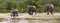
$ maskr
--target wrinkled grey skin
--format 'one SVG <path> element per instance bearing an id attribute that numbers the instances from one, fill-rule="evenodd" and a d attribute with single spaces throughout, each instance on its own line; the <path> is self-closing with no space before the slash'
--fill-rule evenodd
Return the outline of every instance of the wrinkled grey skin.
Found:
<path id="1" fill-rule="evenodd" d="M 13 9 L 11 12 L 11 14 L 13 17 L 18 16 L 18 10 L 17 9 Z"/>
<path id="2" fill-rule="evenodd" d="M 28 14 L 30 15 L 34 15 L 33 14 L 34 11 L 36 15 L 36 7 L 33 5 L 27 5 Z"/>
<path id="3" fill-rule="evenodd" d="M 50 4 L 46 4 L 45 7 L 45 13 L 46 11 L 48 16 L 49 15 L 49 11 L 53 16 L 54 6 L 55 5 Z"/>

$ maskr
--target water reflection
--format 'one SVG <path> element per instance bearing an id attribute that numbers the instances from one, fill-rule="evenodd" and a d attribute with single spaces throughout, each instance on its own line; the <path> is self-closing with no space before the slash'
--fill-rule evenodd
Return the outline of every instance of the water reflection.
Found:
<path id="1" fill-rule="evenodd" d="M 28 20 L 14 20 L 10 23 L 28 23 L 30 21 Z"/>
<path id="2" fill-rule="evenodd" d="M 0 23 L 12 23 L 9 21 L 1 21 Z"/>
<path id="3" fill-rule="evenodd" d="M 15 21 L 12 22 L 16 23 L 60 23 L 60 20 L 50 20 L 46 21 L 40 20 L 19 20 Z"/>

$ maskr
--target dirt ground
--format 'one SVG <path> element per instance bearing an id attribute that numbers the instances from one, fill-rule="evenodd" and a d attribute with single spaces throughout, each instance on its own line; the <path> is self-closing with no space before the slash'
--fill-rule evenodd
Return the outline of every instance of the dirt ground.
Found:
<path id="1" fill-rule="evenodd" d="M 18 18 L 23 18 L 34 17 L 38 17 L 45 18 L 49 18 L 60 17 L 60 13 L 54 13 L 54 15 L 50 15 L 52 14 L 48 15 L 45 13 L 38 13 L 35 15 L 36 14 L 30 15 L 27 13 L 19 13 L 19 16 L 15 17 Z M 11 17 L 11 13 L 0 13 L 0 18 L 4 18 L 4 19 L 9 20 L 14 17 Z"/>

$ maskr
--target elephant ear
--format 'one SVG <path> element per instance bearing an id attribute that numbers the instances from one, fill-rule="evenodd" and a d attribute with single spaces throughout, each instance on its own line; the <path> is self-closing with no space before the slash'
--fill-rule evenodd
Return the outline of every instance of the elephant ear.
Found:
<path id="1" fill-rule="evenodd" d="M 32 6 L 35 8 L 36 8 L 36 6 Z"/>
<path id="2" fill-rule="evenodd" d="M 54 8 L 54 5 L 51 4 L 50 6 L 53 8 Z"/>

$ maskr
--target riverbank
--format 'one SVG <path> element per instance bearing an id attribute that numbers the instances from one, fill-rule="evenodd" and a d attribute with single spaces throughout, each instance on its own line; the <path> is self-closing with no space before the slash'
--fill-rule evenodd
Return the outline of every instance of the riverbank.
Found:
<path id="1" fill-rule="evenodd" d="M 15 20 L 60 20 L 60 13 L 54 13 L 54 15 L 48 15 L 45 13 L 38 13 L 35 15 L 36 14 L 30 15 L 27 13 L 19 13 L 19 16 L 13 17 L 11 17 L 11 13 L 0 13 L 0 17 L 3 18 L 5 18 L 5 20 L 12 20 L 10 19 Z"/>

